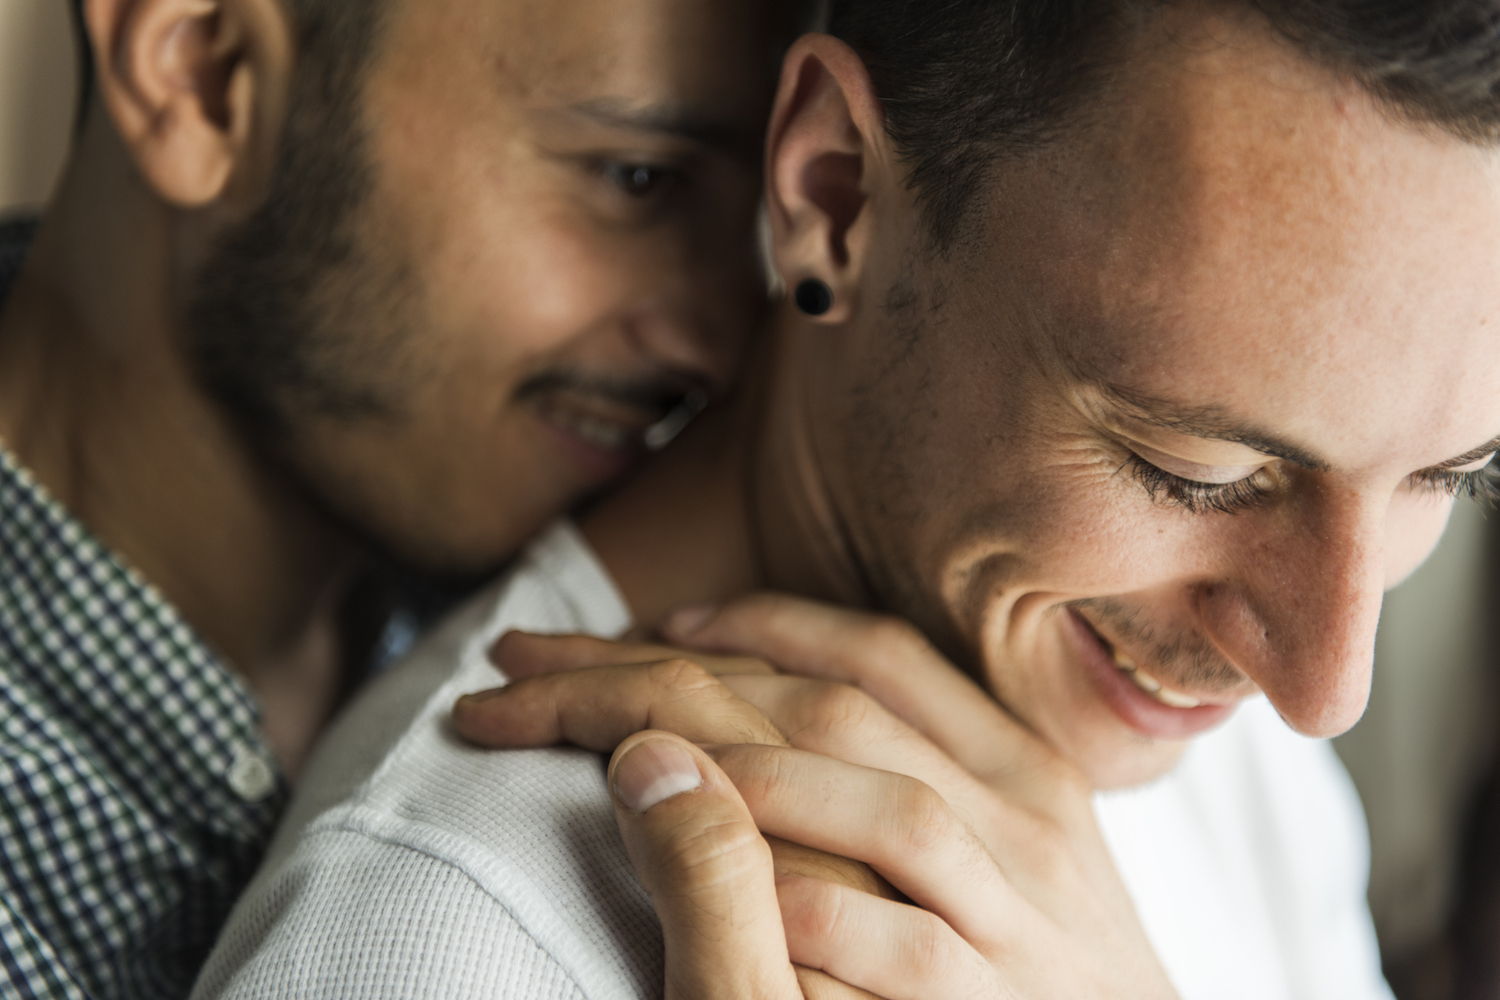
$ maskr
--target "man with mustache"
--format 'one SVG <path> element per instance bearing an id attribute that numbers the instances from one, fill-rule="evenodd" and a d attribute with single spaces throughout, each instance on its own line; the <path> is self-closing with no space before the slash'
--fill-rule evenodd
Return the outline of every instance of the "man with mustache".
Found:
<path id="1" fill-rule="evenodd" d="M 1324 744 L 1362 712 L 1380 595 L 1431 550 L 1455 495 L 1491 493 L 1500 404 L 1492 262 L 1500 248 L 1494 5 L 1232 4 L 849 3 L 833 6 L 830 35 L 802 38 L 788 59 L 768 142 L 768 192 L 775 266 L 791 292 L 747 389 L 621 494 L 543 539 L 512 578 L 454 620 L 345 719 L 319 757 L 304 807 L 235 918 L 200 990 L 232 996 L 380 996 L 404 988 L 448 996 L 637 996 L 728 997 L 796 996 L 801 989 L 896 997 L 1382 997 L 1363 899 L 1358 808 Z M 856 650 L 785 655 L 726 611 L 672 609 L 764 586 L 904 616 L 957 667 L 897 627 Z M 515 627 L 612 635 L 639 626 L 708 647 L 723 684 L 659 650 L 507 637 L 495 657 L 518 684 L 457 706 L 463 734 L 518 744 L 569 740 L 606 749 L 642 723 L 684 732 L 627 738 L 605 783 L 589 755 L 550 749 L 496 757 L 455 742 L 445 720 L 453 697 L 487 686 L 486 646 Z M 861 707 L 843 732 L 805 723 L 823 688 L 757 672 L 747 653 L 854 680 L 857 656 L 902 723 Z M 773 866 L 750 820 L 769 835 L 868 862 L 907 897 L 898 901 Z M 612 791 L 629 848 L 686 877 L 646 880 L 664 915 L 659 931 L 609 830 Z M 639 666 L 529 677 L 613 657 Z M 839 980 L 797 978 L 794 963 Z"/>
<path id="2" fill-rule="evenodd" d="M 255 868 L 314 735 L 407 619 L 389 581 L 395 575 L 468 578 L 493 571 L 540 527 L 631 468 L 667 411 L 722 389 L 766 296 L 755 240 L 761 142 L 779 54 L 796 31 L 797 4 L 663 0 L 85 0 L 78 8 L 92 68 L 89 98 L 63 181 L 40 226 L 16 225 L 0 233 L 0 695 L 5 696 L 0 789 L 0 992 L 8 996 L 165 998 L 185 994 L 232 900 Z"/>

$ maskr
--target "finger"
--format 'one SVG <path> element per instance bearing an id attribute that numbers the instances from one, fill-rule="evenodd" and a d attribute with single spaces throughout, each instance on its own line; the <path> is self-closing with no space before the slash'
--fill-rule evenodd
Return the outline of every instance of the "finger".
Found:
<path id="1" fill-rule="evenodd" d="M 662 926 L 666 951 L 666 995 L 669 1000 L 789 1000 L 803 996 L 788 956 L 769 849 L 734 788 L 714 762 L 690 743 L 663 733 L 646 732 L 624 741 L 611 759 L 609 774 L 620 830 L 634 868 L 650 895 Z"/>
<path id="2" fill-rule="evenodd" d="M 929 786 L 907 776 L 858 766 L 790 748 L 742 745 L 705 748 L 735 784 L 760 829 L 766 834 L 867 863 L 920 906 L 940 916 L 967 940 L 983 950 L 1006 932 L 1000 921 L 1030 911 L 977 836 Z"/>
<path id="3" fill-rule="evenodd" d="M 720 682 L 761 712 L 797 748 L 867 767 L 909 775 L 933 787 L 970 822 L 982 825 L 994 821 L 994 806 L 1005 803 L 933 742 L 881 705 L 870 694 L 846 685 L 786 675 L 723 677 Z"/>
<path id="4" fill-rule="evenodd" d="M 825 972 L 797 965 L 795 971 L 803 996 L 807 1000 L 888 1000 L 886 998 L 840 981 Z"/>
<path id="5" fill-rule="evenodd" d="M 1069 786 L 1049 771 L 1034 772 L 1031 780 L 1010 780 L 998 796 L 995 788 L 972 775 L 930 741 L 863 692 L 844 685 L 782 675 L 770 677 L 725 677 L 720 680 L 749 704 L 756 706 L 798 749 L 869 768 L 906 775 L 928 785 L 987 844 L 1000 869 L 1022 893 L 1039 892 L 1038 900 L 1053 898 L 1048 880 L 1057 878 L 1059 856 L 1086 867 L 1100 891 L 1119 882 L 1094 814 L 1091 792 L 1084 782 Z"/>
<path id="6" fill-rule="evenodd" d="M 665 645 L 643 642 L 626 642 L 581 635 L 544 635 L 513 631 L 504 634 L 490 646 L 489 658 L 513 680 L 551 673 L 621 664 L 642 663 L 684 657 L 683 651 Z M 770 674 L 776 672 L 763 661 L 752 657 L 705 653 L 690 656 L 712 674 Z"/>
<path id="7" fill-rule="evenodd" d="M 1056 759 L 1054 754 L 978 685 L 941 654 L 915 628 L 899 619 L 779 594 L 761 593 L 739 598 L 712 609 L 691 607 L 668 617 L 661 631 L 672 642 L 721 654 L 734 653 L 762 658 L 785 671 L 859 686 L 927 736 L 974 775 L 1003 777 L 1014 770 L 1028 770 Z"/>
<path id="8" fill-rule="evenodd" d="M 826 973 L 852 986 L 876 989 L 889 1000 L 929 1000 L 934 997 L 957 1000 L 996 1000 L 999 995 L 987 961 L 940 918 L 919 908 L 874 897 L 849 888 L 813 879 L 793 877 L 778 879 L 778 890 L 791 961 Z"/>
<path id="9" fill-rule="evenodd" d="M 493 747 L 534 747 L 568 743 L 606 753 L 631 734 L 646 729 L 667 729 L 695 742 L 766 743 L 784 745 L 785 738 L 767 718 L 692 661 L 674 659 L 651 663 L 578 670 L 517 681 L 505 687 L 459 698 L 451 714 L 457 734 L 475 744 Z"/>
<path id="10" fill-rule="evenodd" d="M 774 836 L 767 836 L 766 840 L 772 849 L 774 870 L 777 876 L 798 876 L 836 883 L 867 893 L 893 899 L 906 899 L 903 895 L 866 864 Z"/>

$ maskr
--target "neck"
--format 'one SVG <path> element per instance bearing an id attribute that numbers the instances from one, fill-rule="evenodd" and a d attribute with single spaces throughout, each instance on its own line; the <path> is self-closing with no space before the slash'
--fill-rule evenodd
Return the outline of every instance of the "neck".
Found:
<path id="1" fill-rule="evenodd" d="M 170 211 L 148 196 L 97 127 L 63 185 L 0 316 L 0 436 L 46 488 L 102 541 L 154 586 L 267 703 L 268 733 L 276 743 L 282 716 L 269 710 L 289 685 L 298 685 L 315 703 L 320 678 L 336 674 L 341 643 L 336 624 L 355 571 L 354 559 L 327 523 L 242 441 L 220 410 L 199 389 L 185 354 Z"/>
<path id="2" fill-rule="evenodd" d="M 808 363 L 794 347 L 828 334 L 809 328 L 795 316 L 785 314 L 769 336 L 766 349 L 751 367 L 736 397 L 698 421 L 630 483 L 593 509 L 581 522 L 583 532 L 620 589 L 638 625 L 651 627 L 676 606 L 725 600 L 752 590 L 770 588 L 844 604 L 865 605 L 869 601 L 829 496 L 814 445 L 811 403 L 799 374 Z"/>

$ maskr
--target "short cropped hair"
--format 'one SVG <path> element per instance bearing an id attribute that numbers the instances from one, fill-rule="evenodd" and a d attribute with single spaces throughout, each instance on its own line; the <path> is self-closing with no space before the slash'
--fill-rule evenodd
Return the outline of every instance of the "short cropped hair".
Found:
<path id="1" fill-rule="evenodd" d="M 388 13 L 390 0 L 282 0 L 293 20 L 300 71 L 310 70 L 319 78 L 316 91 L 332 102 L 348 100 L 379 39 L 384 18 Z M 76 122 L 81 126 L 89 106 L 94 78 L 93 60 L 82 12 L 83 0 L 70 0 L 79 64 L 80 86 Z M 794 35 L 823 27 L 827 0 L 772 0 L 771 10 Z M 792 40 L 788 37 L 778 40 L 783 44 Z M 406 0 L 425 3 L 431 0 Z"/>
<path id="2" fill-rule="evenodd" d="M 887 128 L 909 170 L 909 183 L 920 199 L 930 235 L 939 249 L 948 249 L 960 235 L 967 209 L 988 172 L 999 159 L 1038 148 L 1077 120 L 1106 77 L 1125 26 L 1168 6 L 1171 0 L 832 0 L 830 31 L 853 47 L 866 63 L 886 116 Z M 1500 132 L 1500 0 L 1212 0 L 1218 4 L 1256 11 L 1302 53 L 1359 83 L 1405 117 L 1438 126 L 1472 141 L 1493 142 Z"/>

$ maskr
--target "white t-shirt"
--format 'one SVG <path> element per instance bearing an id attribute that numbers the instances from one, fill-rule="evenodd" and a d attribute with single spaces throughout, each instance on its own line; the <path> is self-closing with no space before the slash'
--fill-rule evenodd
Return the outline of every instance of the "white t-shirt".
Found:
<path id="1" fill-rule="evenodd" d="M 448 1000 L 633 1000 L 662 994 L 663 964 L 659 926 L 620 843 L 599 755 L 573 749 L 494 752 L 467 747 L 450 733 L 446 718 L 457 695 L 497 685 L 499 676 L 484 656 L 488 644 L 505 628 L 617 635 L 630 624 L 624 601 L 574 528 L 564 522 L 535 544 L 511 575 L 443 624 L 351 706 L 319 747 L 265 867 L 239 903 L 199 983 L 194 997 L 365 998 L 439 997 Z M 1149 787 L 1099 798 L 1100 820 L 1146 928 L 1184 1000 L 1388 1000 L 1363 899 L 1367 849 L 1357 800 L 1328 746 L 1292 735 L 1261 702 L 1195 744 L 1174 774 Z"/>

